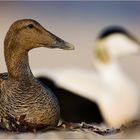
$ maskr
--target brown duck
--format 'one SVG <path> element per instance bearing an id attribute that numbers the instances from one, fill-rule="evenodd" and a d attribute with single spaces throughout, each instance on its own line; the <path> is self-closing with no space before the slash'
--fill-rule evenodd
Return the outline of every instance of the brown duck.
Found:
<path id="1" fill-rule="evenodd" d="M 73 45 L 68 43 L 54 35 L 45 29 L 37 22 L 31 19 L 22 19 L 24 20 L 19 20 L 13 23 L 6 35 L 4 43 L 4 49 L 5 59 L 8 71 L 8 73 L 4 73 L 0 74 L 0 120 L 1 118 L 0 127 L 10 130 L 12 129 L 12 125 L 9 120 L 7 120 L 8 116 L 12 116 L 12 117 L 20 120 L 20 116 L 24 116 L 24 121 L 29 124 L 32 124 L 32 127 L 36 129 L 37 127 L 42 125 L 55 126 L 57 125 L 59 120 L 60 114 L 60 110 L 58 102 L 56 98 L 52 92 L 45 86 L 38 81 L 33 75 L 30 68 L 28 58 L 28 53 L 31 49 L 40 47 L 53 48 L 57 48 L 70 50 L 74 49 Z"/>

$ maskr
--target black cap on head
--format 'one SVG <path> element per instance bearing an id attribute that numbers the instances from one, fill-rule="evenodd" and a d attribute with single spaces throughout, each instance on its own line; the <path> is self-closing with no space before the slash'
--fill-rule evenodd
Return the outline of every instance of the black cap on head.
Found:
<path id="1" fill-rule="evenodd" d="M 102 39 L 110 35 L 117 33 L 125 34 L 128 35 L 128 32 L 123 28 L 119 26 L 110 26 L 112 27 L 108 27 L 104 29 L 101 33 L 98 38 Z"/>

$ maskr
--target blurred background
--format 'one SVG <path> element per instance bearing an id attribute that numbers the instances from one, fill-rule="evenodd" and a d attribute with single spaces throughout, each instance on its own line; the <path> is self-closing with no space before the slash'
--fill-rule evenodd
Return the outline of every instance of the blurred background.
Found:
<path id="1" fill-rule="evenodd" d="M 57 49 L 53 49 L 39 48 L 33 50 L 29 53 L 30 63 L 31 69 L 45 68 L 51 68 L 53 69 L 63 67 L 79 67 L 87 69 L 94 69 L 94 58 L 93 60 L 95 42 L 98 36 L 103 29 L 109 26 L 116 25 L 121 26 L 125 28 L 133 35 L 140 40 L 140 1 L 104 1 L 68 1 L 42 1 L 44 2 L 30 1 L 31 2 L 26 1 L 22 2 L 18 1 L 6 1 L 4 2 L 0 1 L 0 73 L 6 71 L 7 71 L 5 64 L 3 49 L 3 43 L 6 33 L 13 22 L 20 19 L 27 18 L 31 18 L 41 23 L 45 28 L 66 41 L 71 43 L 75 45 L 75 51 L 66 51 Z M 127 73 L 136 81 L 139 86 L 140 84 L 140 56 L 138 55 L 136 56 L 132 56 L 126 57 L 120 60 L 120 62 L 124 68 Z"/>
<path id="2" fill-rule="evenodd" d="M 75 45 L 75 51 L 67 51 L 56 49 L 50 50 L 52 49 L 41 48 L 35 49 L 30 52 L 30 64 L 32 69 L 45 67 L 50 68 L 62 67 L 71 66 L 76 66 L 89 69 L 94 69 L 93 62 L 94 64 L 93 55 L 93 50 L 96 39 L 101 31 L 106 27 L 113 25 L 117 25 L 121 26 L 125 28 L 136 37 L 140 40 L 140 20 L 139 16 L 140 10 L 140 2 L 132 2 L 128 1 L 120 2 L 122 1 L 115 2 L 111 1 L 105 2 L 90 1 L 92 2 L 76 1 L 78 2 L 73 1 L 69 2 L 65 1 L 56 1 L 48 2 L 50 1 L 38 2 L 27 1 L 21 2 L 20 1 L 14 2 L 8 2 L 0 2 L 0 55 L 0 72 L 6 71 L 3 50 L 3 43 L 5 35 L 11 24 L 15 21 L 19 19 L 27 18 L 31 18 L 36 20 L 42 24 L 45 28 L 58 36 L 71 43 Z M 133 78 L 140 84 L 140 73 L 139 75 L 140 67 L 140 56 L 132 56 L 121 60 L 122 65 L 131 76 Z"/>

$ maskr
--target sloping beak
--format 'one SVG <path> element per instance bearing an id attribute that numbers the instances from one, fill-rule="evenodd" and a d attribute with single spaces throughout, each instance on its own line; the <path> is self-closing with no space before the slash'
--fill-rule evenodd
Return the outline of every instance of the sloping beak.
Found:
<path id="1" fill-rule="evenodd" d="M 57 48 L 67 50 L 74 50 L 75 49 L 74 45 L 71 44 L 67 42 L 60 38 L 48 31 L 49 35 L 50 34 L 53 39 L 51 40 L 53 40 L 50 45 L 49 48 Z"/>
<path id="2" fill-rule="evenodd" d="M 74 50 L 75 49 L 74 45 L 71 44 L 63 40 L 58 37 L 55 36 L 55 41 L 52 43 L 51 48 L 57 48 L 67 50 Z"/>

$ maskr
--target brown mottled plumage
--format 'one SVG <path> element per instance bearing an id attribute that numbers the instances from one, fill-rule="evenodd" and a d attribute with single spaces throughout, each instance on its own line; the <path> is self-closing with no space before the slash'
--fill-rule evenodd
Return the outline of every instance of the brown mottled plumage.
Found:
<path id="1" fill-rule="evenodd" d="M 8 71 L 8 73 L 0 74 L 0 119 L 5 118 L 8 116 L 12 116 L 15 118 L 19 118 L 25 114 L 25 121 L 32 124 L 37 124 L 33 126 L 35 128 L 39 125 L 57 126 L 60 115 L 60 111 L 58 102 L 56 98 L 52 92 L 45 86 L 40 83 L 33 75 L 30 69 L 28 61 L 28 51 L 34 48 L 41 47 L 54 48 L 69 49 L 69 50 L 74 48 L 72 45 L 62 40 L 43 28 L 39 23 L 31 19 L 24 19 L 15 22 L 10 28 L 6 36 L 4 43 L 4 49 L 5 59 Z M 7 129 L 12 130 L 10 124 L 3 121 L 1 121 L 0 126 Z"/>

